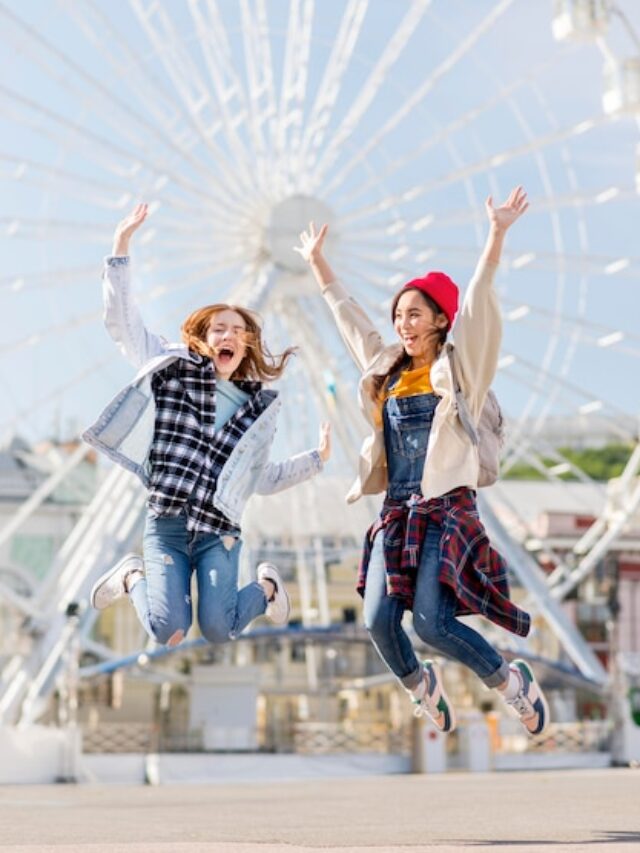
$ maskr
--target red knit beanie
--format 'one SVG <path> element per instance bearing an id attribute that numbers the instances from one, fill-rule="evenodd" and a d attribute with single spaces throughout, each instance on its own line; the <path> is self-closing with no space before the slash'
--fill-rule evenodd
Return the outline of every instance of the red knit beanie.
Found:
<path id="1" fill-rule="evenodd" d="M 392 321 L 395 320 L 395 312 L 399 298 L 407 290 L 416 289 L 430 297 L 438 306 L 448 319 L 448 329 L 450 329 L 458 309 L 459 288 L 444 272 L 433 271 L 428 273 L 423 277 L 414 279 L 406 283 L 395 296 L 392 303 Z"/>

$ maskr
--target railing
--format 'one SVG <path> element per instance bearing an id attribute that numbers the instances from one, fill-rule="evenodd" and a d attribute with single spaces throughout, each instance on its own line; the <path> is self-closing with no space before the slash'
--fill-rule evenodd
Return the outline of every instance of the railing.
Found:
<path id="1" fill-rule="evenodd" d="M 382 722 L 349 721 L 331 723 L 311 722 L 299 722 L 275 729 L 258 731 L 259 751 L 312 755 L 373 753 L 395 755 L 409 755 L 411 751 L 411 720 L 395 729 Z M 503 720 L 499 731 L 492 734 L 493 751 L 500 754 L 545 753 L 607 753 L 611 747 L 612 727 L 609 721 L 593 721 L 551 724 L 543 736 L 529 738 L 516 721 Z M 157 726 L 146 723 L 124 723 L 100 722 L 98 726 L 84 728 L 82 737 L 83 751 L 87 753 L 148 753 L 205 752 L 202 734 L 197 728 L 181 731 L 161 732 Z M 459 748 L 461 729 L 447 739 L 448 752 L 455 753 Z"/>
<path id="2" fill-rule="evenodd" d="M 140 723 L 128 722 L 124 723 L 102 722 L 97 726 L 83 728 L 82 735 L 82 749 L 84 753 L 143 753 L 156 752 L 158 748 L 158 733 L 156 728 L 146 723 Z"/>
<path id="3" fill-rule="evenodd" d="M 396 729 L 392 729 L 384 723 L 355 723 L 351 721 L 347 723 L 296 723 L 293 728 L 293 736 L 294 752 L 301 754 L 371 753 L 394 754 L 409 754 L 411 750 L 410 729 L 409 725 Z"/>
<path id="4" fill-rule="evenodd" d="M 560 751 L 565 752 L 606 752 L 610 750 L 612 733 L 612 727 L 610 721 L 589 721 L 583 722 L 550 724 L 549 728 L 542 736 L 532 739 L 529 751 L 534 752 Z"/>
<path id="5" fill-rule="evenodd" d="M 500 735 L 497 751 L 503 753 L 520 753 L 524 752 L 533 753 L 578 753 L 607 752 L 611 750 L 612 726 L 609 720 L 563 723 L 551 723 L 544 734 L 533 738 L 520 731 L 506 731 L 502 728 Z"/>

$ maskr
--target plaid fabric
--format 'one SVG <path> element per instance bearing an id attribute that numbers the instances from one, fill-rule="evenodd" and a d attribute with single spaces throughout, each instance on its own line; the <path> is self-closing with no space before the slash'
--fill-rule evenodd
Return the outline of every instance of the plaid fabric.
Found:
<path id="1" fill-rule="evenodd" d="M 509 600 L 508 567 L 501 555 L 492 548 L 478 514 L 474 491 L 462 487 L 440 497 L 427 500 L 416 494 L 407 503 L 385 499 L 380 518 L 367 530 L 356 590 L 363 596 L 373 540 L 379 530 L 384 530 L 384 553 L 387 572 L 387 595 L 402 599 L 407 609 L 412 609 L 416 579 L 428 525 L 435 524 L 442 527 L 440 580 L 452 589 L 458 601 L 457 615 L 480 614 L 514 634 L 526 636 L 530 629 L 530 615 Z"/>
<path id="2" fill-rule="evenodd" d="M 237 382 L 238 387 L 251 396 L 219 431 L 215 431 L 215 400 L 216 386 L 215 373 L 211 361 L 192 353 L 198 362 L 179 359 L 151 377 L 156 409 L 154 436 L 150 455 L 151 471 L 148 507 L 161 516 L 176 516 L 185 508 L 187 512 L 187 529 L 203 533 L 238 534 L 239 528 L 214 506 L 213 499 L 219 474 L 241 436 L 274 399 L 274 394 L 263 390 L 259 382 Z"/>

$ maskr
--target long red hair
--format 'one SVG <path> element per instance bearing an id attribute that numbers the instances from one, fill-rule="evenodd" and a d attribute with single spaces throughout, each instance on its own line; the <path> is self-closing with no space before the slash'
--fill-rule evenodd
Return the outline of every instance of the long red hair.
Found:
<path id="1" fill-rule="evenodd" d="M 206 340 L 212 320 L 216 314 L 226 310 L 234 311 L 242 317 L 246 326 L 244 340 L 247 350 L 245 355 L 233 376 L 234 379 L 268 381 L 279 378 L 282 374 L 289 359 L 295 353 L 296 347 L 289 347 L 280 355 L 272 355 L 263 340 L 260 319 L 258 315 L 243 307 L 222 303 L 218 303 L 198 309 L 188 316 L 181 327 L 182 340 L 190 349 L 210 359 L 214 355 Z"/>

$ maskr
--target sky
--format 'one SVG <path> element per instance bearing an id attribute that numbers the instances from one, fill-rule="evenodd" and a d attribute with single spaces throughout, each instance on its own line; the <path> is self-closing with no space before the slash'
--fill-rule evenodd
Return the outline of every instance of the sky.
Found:
<path id="1" fill-rule="evenodd" d="M 497 283 L 505 318 L 502 360 L 495 387 L 517 434 L 536 434 L 549 418 L 638 417 L 636 372 L 640 355 L 636 171 L 640 169 L 638 111 L 603 109 L 604 58 L 619 63 L 640 55 L 640 2 L 621 0 L 600 39 L 554 39 L 551 0 L 470 0 L 286 2 L 282 0 L 210 3 L 24 0 L 0 3 L 3 50 L 0 56 L 0 304 L 6 327 L 0 343 L 0 426 L 4 435 L 21 434 L 28 440 L 71 437 L 86 427 L 133 372 L 101 327 L 100 271 L 115 225 L 138 200 L 149 201 L 153 212 L 133 248 L 135 288 L 146 324 L 174 340 L 188 311 L 235 290 L 255 295 L 276 207 L 291 196 L 303 196 L 331 222 L 330 256 L 342 279 L 392 339 L 385 308 L 398 284 L 431 268 L 446 270 L 464 289 L 487 231 L 482 201 L 491 192 L 498 201 L 520 182 L 528 190 L 531 208 L 509 235 Z M 273 350 L 290 343 L 309 345 L 308 325 L 326 346 L 329 376 L 351 392 L 357 377 L 312 286 L 280 269 L 264 321 Z M 328 405 L 323 398 L 310 402 L 302 359 L 290 379 L 295 408 L 284 434 L 301 432 L 308 441 Z"/>

